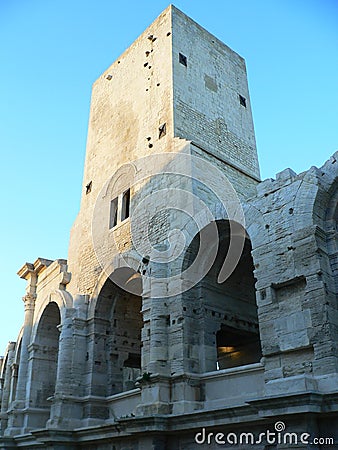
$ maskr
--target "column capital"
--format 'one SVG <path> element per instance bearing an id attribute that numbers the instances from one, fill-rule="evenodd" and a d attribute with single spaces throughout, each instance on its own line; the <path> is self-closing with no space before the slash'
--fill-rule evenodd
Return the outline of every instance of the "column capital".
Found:
<path id="1" fill-rule="evenodd" d="M 29 293 L 22 297 L 22 299 L 24 303 L 24 308 L 26 312 L 31 311 L 33 311 L 35 307 L 35 302 L 37 295 L 35 294 Z"/>
<path id="2" fill-rule="evenodd" d="M 28 293 L 22 297 L 22 299 L 25 304 L 31 302 L 35 302 L 35 301 L 37 297 L 37 295 L 36 294 Z"/>
<path id="3" fill-rule="evenodd" d="M 27 293 L 25 297 L 28 295 L 36 295 L 36 289 L 38 276 L 42 270 L 49 266 L 53 261 L 45 259 L 39 258 L 33 263 L 29 263 L 27 262 L 21 267 L 17 273 L 19 277 L 27 281 L 26 292 Z"/>

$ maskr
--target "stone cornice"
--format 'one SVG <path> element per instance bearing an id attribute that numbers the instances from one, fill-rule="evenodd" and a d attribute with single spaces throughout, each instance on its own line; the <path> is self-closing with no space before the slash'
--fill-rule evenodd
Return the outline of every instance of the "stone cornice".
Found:
<path id="1" fill-rule="evenodd" d="M 305 413 L 318 413 L 322 412 L 325 401 L 329 396 L 319 392 L 312 392 L 301 392 L 297 393 L 265 397 L 248 401 L 246 402 L 257 410 L 260 417 L 267 417 L 280 416 L 284 414 Z"/>
<path id="2" fill-rule="evenodd" d="M 52 263 L 53 261 L 48 259 L 42 258 L 37 258 L 37 259 L 34 263 L 34 265 L 35 273 L 38 274 Z"/>
<path id="3" fill-rule="evenodd" d="M 23 279 L 27 279 L 30 274 L 34 273 L 34 265 L 31 263 L 26 262 L 19 270 L 17 273 L 19 276 L 19 277 Z"/>
<path id="4" fill-rule="evenodd" d="M 43 258 L 37 258 L 37 259 L 34 263 L 30 263 L 26 262 L 19 270 L 17 273 L 18 274 L 20 278 L 28 280 L 29 275 L 30 277 L 33 273 L 37 275 L 44 269 L 50 265 L 50 264 L 54 261 Z"/>

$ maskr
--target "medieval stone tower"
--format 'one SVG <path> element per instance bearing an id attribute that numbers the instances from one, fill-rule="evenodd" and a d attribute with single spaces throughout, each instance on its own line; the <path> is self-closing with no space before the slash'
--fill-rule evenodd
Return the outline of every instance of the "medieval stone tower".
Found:
<path id="1" fill-rule="evenodd" d="M 81 207 L 71 232 L 68 259 L 49 260 L 41 258 L 20 268 L 19 276 L 27 281 L 24 324 L 16 342 L 9 343 L 1 363 L 1 411 L 0 448 L 146 450 L 212 448 L 231 445 L 235 448 L 309 448 L 327 448 L 315 438 L 337 442 L 337 324 L 338 210 L 337 153 L 321 169 L 313 168 L 299 175 L 288 169 L 261 183 L 244 59 L 174 7 L 170 5 L 119 59 L 100 76 L 93 86 Z"/>

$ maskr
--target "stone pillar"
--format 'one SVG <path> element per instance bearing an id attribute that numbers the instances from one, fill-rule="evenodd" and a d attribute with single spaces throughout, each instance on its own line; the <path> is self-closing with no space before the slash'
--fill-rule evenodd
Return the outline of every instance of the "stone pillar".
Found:
<path id="1" fill-rule="evenodd" d="M 68 395 L 73 393 L 74 389 L 72 374 L 73 346 L 73 320 L 75 309 L 69 308 L 64 311 L 64 316 L 62 322 L 58 327 L 60 332 L 59 347 L 58 362 L 56 383 L 55 390 L 55 395 L 61 394 Z"/>
<path id="2" fill-rule="evenodd" d="M 13 362 L 13 363 L 11 366 L 11 380 L 10 397 L 9 402 L 10 404 L 13 400 L 14 401 L 16 395 L 16 391 L 18 375 L 18 369 L 19 367 L 17 363 Z"/>
<path id="3" fill-rule="evenodd" d="M 55 392 L 51 409 L 50 418 L 47 423 L 47 428 L 72 428 L 81 426 L 82 408 L 81 404 L 76 402 L 75 397 L 81 396 L 79 385 L 80 380 L 74 378 L 74 356 L 77 351 L 75 345 L 74 332 L 75 308 L 68 308 L 63 313 L 62 321 L 58 328 L 60 332 L 58 359 L 57 375 L 56 379 Z M 84 353 L 83 349 L 79 349 L 83 358 Z"/>
<path id="4" fill-rule="evenodd" d="M 21 345 L 20 365 L 19 365 L 17 386 L 16 393 L 16 407 L 24 407 L 26 396 L 26 386 L 28 371 L 28 362 L 29 358 L 28 347 L 30 343 L 33 324 L 33 320 L 35 305 L 36 294 L 29 293 L 23 297 L 25 307 L 24 326 Z"/>
<path id="5" fill-rule="evenodd" d="M 166 278 L 167 272 L 167 268 L 165 264 L 151 263 L 146 270 L 147 275 L 151 274 L 151 278 L 144 278 L 142 301 L 142 309 L 144 317 L 144 321 L 147 325 L 149 342 L 147 347 L 148 355 L 142 359 L 147 361 L 147 365 L 142 368 L 144 371 L 164 375 L 170 373 L 168 359 L 168 324 L 169 326 L 168 301 L 162 296 L 167 290 L 163 280 L 157 280 L 156 277 Z"/>
<path id="6" fill-rule="evenodd" d="M 166 269 L 165 265 L 152 264 L 151 270 L 147 269 L 152 274 L 152 278 L 145 281 L 143 287 L 143 305 L 142 309 L 144 321 L 143 337 L 142 340 L 144 345 L 142 359 L 144 366 L 142 367 L 143 373 L 138 385 L 142 388 L 142 404 L 137 407 L 137 415 L 169 414 L 170 408 L 170 365 L 168 361 L 168 304 L 166 299 L 159 297 L 167 290 L 162 281 L 157 281 L 154 273 L 164 278 Z"/>

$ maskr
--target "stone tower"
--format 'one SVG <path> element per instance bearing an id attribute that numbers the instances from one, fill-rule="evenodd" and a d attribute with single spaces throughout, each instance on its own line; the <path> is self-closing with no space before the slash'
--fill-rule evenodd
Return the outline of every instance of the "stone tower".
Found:
<path id="1" fill-rule="evenodd" d="M 34 263 L 26 263 L 17 274 L 27 281 L 24 324 L 16 342 L 10 342 L 0 363 L 1 374 L 0 449 L 28 448 L 57 449 L 195 449 L 201 442 L 214 449 L 223 444 L 249 445 L 258 439 L 256 449 L 293 447 L 306 449 L 309 442 L 284 440 L 284 427 L 295 436 L 325 437 L 335 440 L 337 384 L 337 153 L 320 169 L 313 168 L 298 175 L 288 168 L 273 180 L 260 181 L 245 63 L 241 57 L 173 6 L 169 6 L 94 84 L 91 105 L 81 207 L 71 232 L 68 260 L 37 259 Z M 278 442 L 265 439 L 267 431 L 281 433 Z"/>
<path id="2" fill-rule="evenodd" d="M 169 6 L 116 62 L 106 70 L 94 84 L 91 105 L 81 207 L 79 214 L 72 231 L 68 261 L 72 279 L 68 288 L 73 295 L 91 293 L 97 279 L 97 273 L 89 230 L 92 220 L 94 204 L 103 185 L 122 165 L 152 154 L 167 152 L 185 152 L 202 157 L 221 168 L 241 196 L 251 196 L 259 179 L 259 170 L 245 64 L 241 57 L 173 6 Z M 91 190 L 86 194 L 86 186 Z"/>

